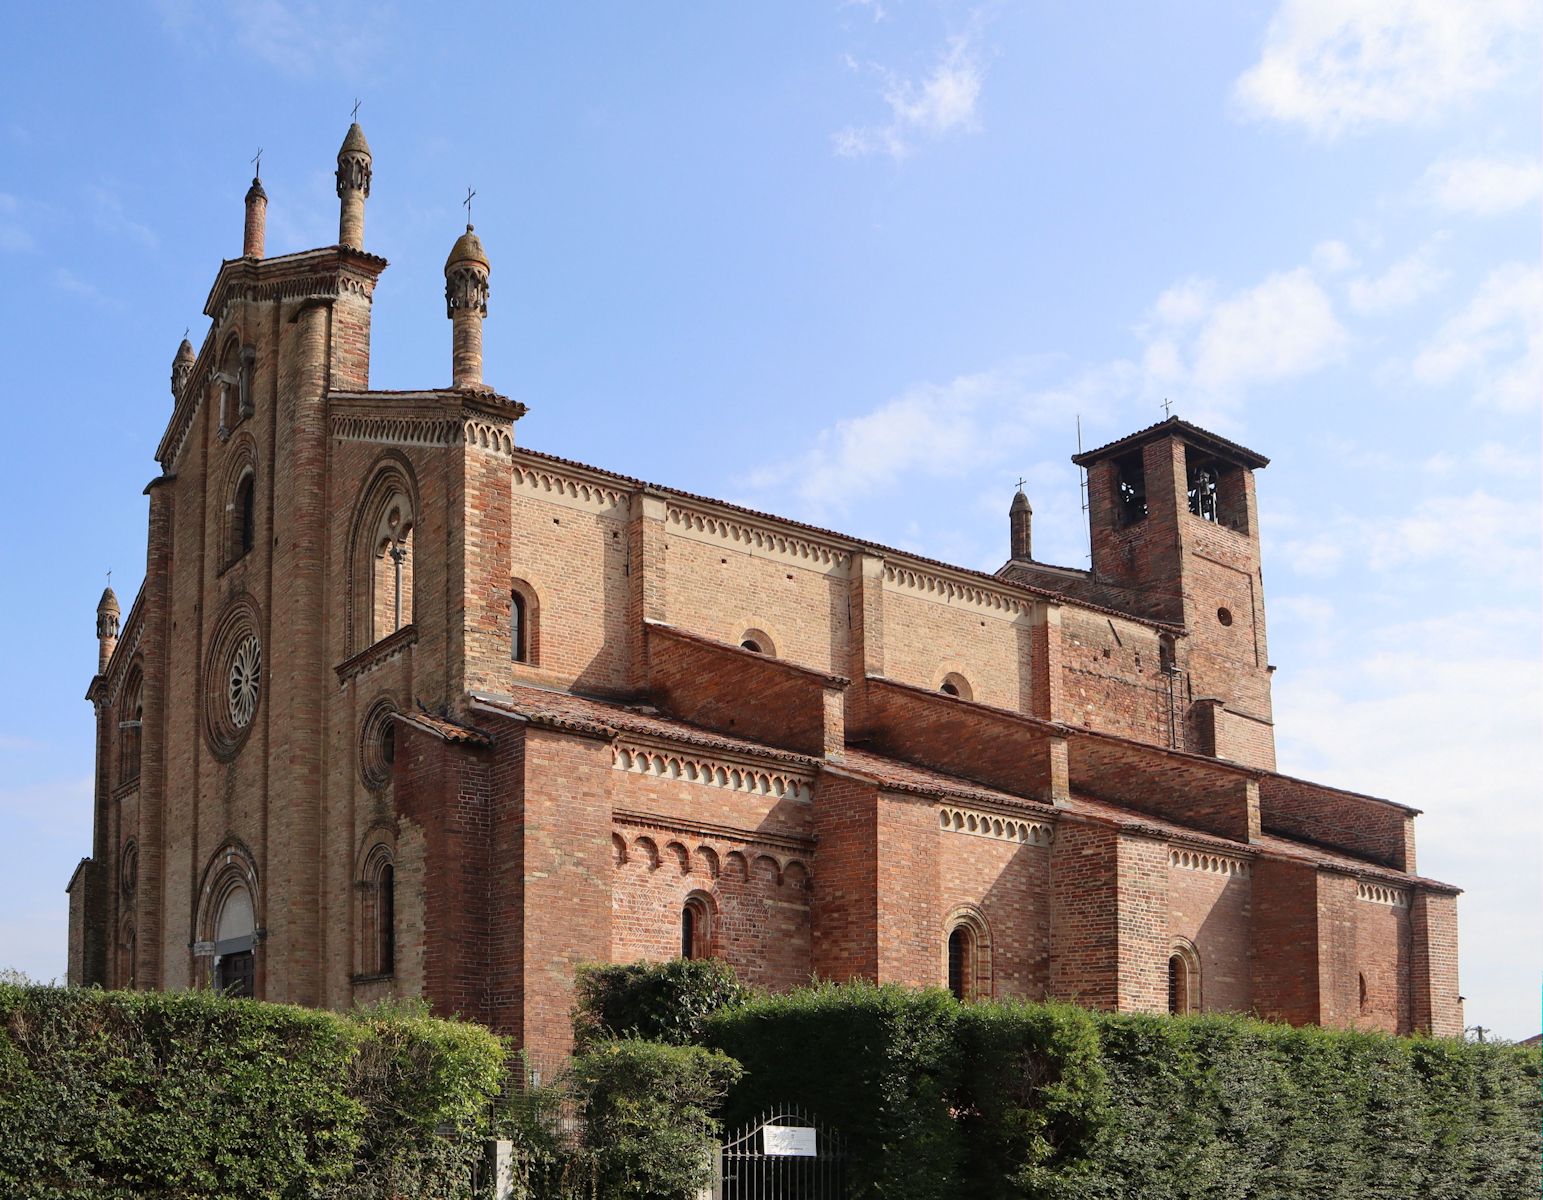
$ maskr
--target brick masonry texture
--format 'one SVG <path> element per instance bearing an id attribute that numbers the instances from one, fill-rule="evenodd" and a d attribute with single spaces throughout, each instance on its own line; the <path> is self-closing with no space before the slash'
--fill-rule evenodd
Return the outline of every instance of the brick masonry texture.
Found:
<path id="1" fill-rule="evenodd" d="M 258 996 L 325 1007 L 416 995 L 548 1051 L 566 1048 L 573 975 L 580 962 L 667 958 L 681 951 L 685 907 L 698 921 L 695 944 L 758 985 L 784 989 L 816 977 L 946 985 L 949 935 L 962 924 L 972 940 L 971 995 L 1069 999 L 1107 1009 L 1165 1010 L 1171 955 L 1193 955 L 1197 1006 L 1340 1026 L 1458 1034 L 1456 888 L 1414 875 L 1413 809 L 1276 774 L 1254 473 L 1265 459 L 1174 419 L 1087 455 L 1092 568 L 1035 563 L 1023 511 L 1015 556 L 987 575 L 553 457 L 515 444 L 522 406 L 482 386 L 370 391 L 371 297 L 386 261 L 356 246 L 263 259 L 260 235 L 216 276 L 202 348 L 174 369 L 174 400 L 149 493 L 146 583 L 119 626 L 115 606 L 89 693 L 99 727 L 91 851 L 70 882 L 70 980 L 171 989 L 210 983 L 235 934 L 251 942 Z M 232 725 L 230 647 L 249 635 L 261 645 L 261 679 L 250 720 Z M 461 308 L 459 378 L 480 382 L 480 312 Z M 1214 505 L 1191 511 L 1199 470 L 1215 481 Z"/>

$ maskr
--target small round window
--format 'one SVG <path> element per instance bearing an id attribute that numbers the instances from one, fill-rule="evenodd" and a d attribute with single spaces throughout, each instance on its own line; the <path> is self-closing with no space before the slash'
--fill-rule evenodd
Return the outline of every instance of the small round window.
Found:
<path id="1" fill-rule="evenodd" d="M 360 734 L 360 772 L 366 786 L 373 789 L 384 787 L 390 781 L 396 753 L 396 737 L 395 718 L 398 711 L 394 702 L 387 698 L 382 698 L 369 711 L 362 724 Z"/>
<path id="2" fill-rule="evenodd" d="M 1231 626 L 1233 623 L 1233 615 L 1229 608 L 1221 607 L 1217 611 L 1217 618 L 1220 624 L 1224 626 Z"/>

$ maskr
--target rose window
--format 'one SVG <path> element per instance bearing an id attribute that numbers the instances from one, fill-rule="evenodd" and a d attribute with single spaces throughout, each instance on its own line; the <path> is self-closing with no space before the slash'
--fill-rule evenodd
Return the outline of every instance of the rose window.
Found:
<path id="1" fill-rule="evenodd" d="M 237 645 L 231 659 L 228 676 L 228 711 L 231 724 L 238 729 L 243 729 L 250 723 L 256 708 L 259 693 L 261 673 L 261 648 L 256 636 L 249 635 Z"/>

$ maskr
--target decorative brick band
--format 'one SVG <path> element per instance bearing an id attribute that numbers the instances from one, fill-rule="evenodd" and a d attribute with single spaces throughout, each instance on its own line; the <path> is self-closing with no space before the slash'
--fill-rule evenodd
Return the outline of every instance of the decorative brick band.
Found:
<path id="1" fill-rule="evenodd" d="M 1017 819 L 952 807 L 939 807 L 939 828 L 946 831 L 1034 845 L 1049 845 L 1054 838 L 1051 824 Z"/>
<path id="2" fill-rule="evenodd" d="M 945 603 L 961 603 L 981 610 L 1012 615 L 1031 615 L 1034 609 L 1034 603 L 989 587 L 968 584 L 936 574 L 885 562 L 884 579 L 898 590 L 910 591 L 934 597 Z"/>
<path id="3" fill-rule="evenodd" d="M 1177 868 L 1215 874 L 1249 877 L 1251 873 L 1251 866 L 1247 861 L 1220 855 L 1186 849 L 1172 848 L 1169 854 L 1169 865 Z"/>
<path id="4" fill-rule="evenodd" d="M 1410 898 L 1407 890 L 1359 881 L 1357 887 L 1357 899 L 1399 908 L 1409 907 Z"/>
<path id="5" fill-rule="evenodd" d="M 613 748 L 613 769 L 700 784 L 707 786 L 804 802 L 812 800 L 812 787 L 808 780 L 785 772 L 765 771 L 701 757 L 694 757 L 617 743 Z"/>
<path id="6" fill-rule="evenodd" d="M 331 435 L 337 440 L 413 446 L 450 446 L 463 444 L 476 446 L 504 455 L 512 455 L 514 447 L 512 432 L 505 427 L 477 420 L 439 417 L 337 415 L 330 422 Z"/>
<path id="7" fill-rule="evenodd" d="M 408 624 L 385 638 L 368 647 L 335 667 L 340 684 L 367 672 L 402 653 L 417 642 L 416 625 Z"/>
<path id="8" fill-rule="evenodd" d="M 794 560 L 844 568 L 851 559 L 848 551 L 808 539 L 802 538 L 670 504 L 667 508 L 667 521 L 682 530 L 703 535 L 709 540 L 731 543 L 741 547 L 759 550 Z"/>
<path id="9" fill-rule="evenodd" d="M 515 488 L 542 494 L 542 498 L 564 501 L 571 506 L 599 512 L 614 509 L 626 504 L 627 494 L 619 489 L 573 478 L 550 470 L 540 469 L 518 463 L 512 469 Z"/>

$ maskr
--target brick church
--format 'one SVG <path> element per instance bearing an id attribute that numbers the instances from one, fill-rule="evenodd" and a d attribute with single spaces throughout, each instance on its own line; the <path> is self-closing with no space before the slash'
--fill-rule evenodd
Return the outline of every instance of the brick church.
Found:
<path id="1" fill-rule="evenodd" d="M 450 386 L 387 392 L 369 386 L 372 291 L 387 262 L 364 248 L 372 153 L 356 123 L 338 152 L 339 244 L 267 258 L 263 185 L 246 193 L 243 254 L 221 263 L 205 305 L 207 333 L 177 350 L 149 505 L 146 579 L 125 617 L 110 590 L 98 605 L 97 754 L 92 850 L 70 880 L 69 981 L 138 988 L 221 987 L 271 1000 L 331 1007 L 415 995 L 549 1051 L 565 1047 L 575 964 L 692 955 L 726 959 L 749 983 L 787 989 L 815 977 L 947 986 L 963 997 L 1048 997 L 1131 1011 L 1243 1010 L 1291 1022 L 1458 1035 L 1456 889 L 1416 874 L 1412 808 L 1276 772 L 1255 485 L 1265 457 L 1175 417 L 1075 458 L 1087 474 L 1091 570 L 1035 560 L 1028 498 L 1012 499 L 1003 567 L 986 574 L 541 453 L 515 434 L 526 407 L 483 384 L 481 350 L 491 259 L 469 225 L 444 265 L 452 345 Z"/>

